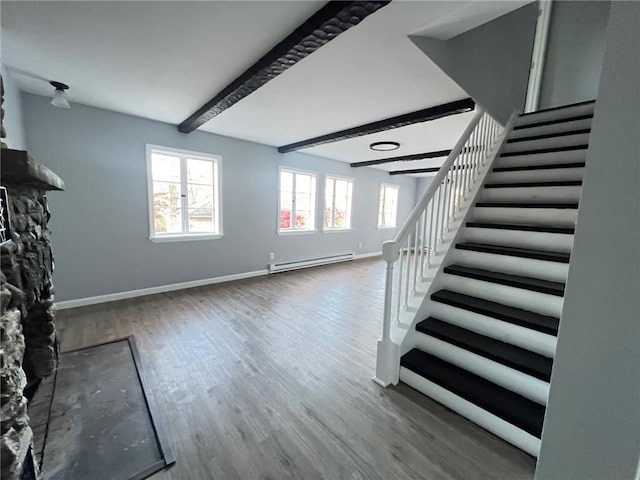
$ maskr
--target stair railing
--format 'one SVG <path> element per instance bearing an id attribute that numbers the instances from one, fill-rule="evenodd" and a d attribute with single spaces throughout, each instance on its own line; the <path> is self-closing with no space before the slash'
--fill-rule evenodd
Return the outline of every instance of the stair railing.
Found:
<path id="1" fill-rule="evenodd" d="M 446 160 L 394 239 L 383 244 L 383 258 L 386 263 L 386 273 L 382 336 L 378 343 L 378 363 L 374 380 L 385 386 L 396 382 L 400 347 L 391 341 L 391 324 L 400 318 L 401 312 L 407 310 L 410 296 L 416 293 L 416 286 L 425 278 L 425 274 L 445 241 L 445 237 L 482 170 L 504 128 L 488 114 L 479 108 Z M 395 265 L 398 265 L 398 275 L 394 276 Z"/>

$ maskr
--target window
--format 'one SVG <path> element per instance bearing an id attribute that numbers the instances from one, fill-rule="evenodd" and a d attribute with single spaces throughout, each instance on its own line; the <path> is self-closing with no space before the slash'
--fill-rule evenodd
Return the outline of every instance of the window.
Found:
<path id="1" fill-rule="evenodd" d="M 220 157 L 204 154 L 148 145 L 147 150 L 147 166 L 149 189 L 150 237 L 151 241 L 168 241 L 218 238 L 222 236 L 219 200 L 220 194 Z"/>
<path id="2" fill-rule="evenodd" d="M 278 233 L 311 232 L 315 231 L 316 176 L 314 173 L 280 168 L 279 191 L 279 214 Z"/>
<path id="3" fill-rule="evenodd" d="M 323 230 L 347 230 L 351 228 L 351 210 L 353 181 L 348 178 L 331 176 L 327 176 L 325 184 L 325 207 L 323 225 Z"/>
<path id="4" fill-rule="evenodd" d="M 382 184 L 381 183 L 378 222 L 378 228 L 395 228 L 396 226 L 397 200 L 398 196 L 398 185 Z"/>

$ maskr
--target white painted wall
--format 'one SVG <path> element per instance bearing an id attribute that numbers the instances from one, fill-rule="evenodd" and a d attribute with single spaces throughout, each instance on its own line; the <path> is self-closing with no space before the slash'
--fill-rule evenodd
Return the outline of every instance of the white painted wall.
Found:
<path id="1" fill-rule="evenodd" d="M 595 99 L 596 98 L 604 56 L 607 25 L 611 1 L 579 1 L 557 1 L 553 2 L 546 55 L 539 102 L 540 109 Z"/>
<path id="2" fill-rule="evenodd" d="M 172 125 L 76 104 L 69 111 L 51 107 L 48 98 L 25 94 L 23 100 L 30 154 L 62 177 L 68 186 L 66 192 L 52 192 L 49 196 L 52 213 L 53 249 L 56 262 L 55 283 L 58 300 L 68 300 L 236 274 L 265 269 L 270 262 L 269 253 L 274 251 L 276 261 L 303 259 L 316 256 L 352 252 L 363 254 L 381 251 L 382 243 L 395 235 L 395 230 L 377 230 L 377 219 L 380 181 L 400 185 L 398 227 L 415 204 L 416 178 L 391 176 L 386 172 L 369 168 L 352 169 L 346 163 L 298 153 L 280 154 L 272 147 L 199 131 L 184 136 Z M 223 239 L 172 243 L 149 242 L 145 143 L 222 155 L 223 200 Z M 279 164 L 318 172 L 318 228 L 324 188 L 324 174 L 334 174 L 354 177 L 353 206 L 353 230 L 349 232 L 307 234 L 280 237 L 276 233 L 277 207 L 277 178 Z"/>
<path id="3" fill-rule="evenodd" d="M 532 3 L 448 40 L 442 40 L 417 36 L 410 36 L 411 41 L 490 114 L 503 124 L 507 122 L 514 109 L 521 110 L 524 106 L 537 17 L 537 5 Z"/>
<path id="4" fill-rule="evenodd" d="M 567 479 L 631 479 L 636 476 L 640 454 L 640 142 L 640 35 L 640 2 L 612 2 L 603 67 L 588 154 L 575 238 L 559 334 L 536 480 Z"/>
<path id="5" fill-rule="evenodd" d="M 3 106 L 5 111 L 4 124 L 7 137 L 5 141 L 9 148 L 20 150 L 26 150 L 22 103 L 20 91 L 9 71 L 2 64 L 1 69 L 4 87 L 4 102 Z"/>

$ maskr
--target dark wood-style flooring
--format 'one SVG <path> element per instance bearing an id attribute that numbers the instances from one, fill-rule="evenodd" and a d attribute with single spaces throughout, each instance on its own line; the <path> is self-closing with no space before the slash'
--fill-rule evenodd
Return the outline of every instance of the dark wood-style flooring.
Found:
<path id="1" fill-rule="evenodd" d="M 405 385 L 384 389 L 371 381 L 375 363 L 376 342 L 380 332 L 384 275 L 383 261 L 376 259 L 340 264 L 63 311 L 58 314 L 63 351 L 135 334 L 149 384 L 158 408 L 158 420 L 164 426 L 177 460 L 176 465 L 152 477 L 157 480 L 216 479 L 328 479 L 332 480 L 451 479 L 532 479 L 536 460 Z"/>

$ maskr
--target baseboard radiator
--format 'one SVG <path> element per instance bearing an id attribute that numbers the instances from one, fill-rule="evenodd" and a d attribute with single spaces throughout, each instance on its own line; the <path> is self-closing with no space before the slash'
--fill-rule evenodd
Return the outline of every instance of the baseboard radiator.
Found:
<path id="1" fill-rule="evenodd" d="M 269 273 L 276 273 L 322 265 L 347 261 L 355 259 L 355 254 L 351 252 L 349 253 L 314 258 L 302 260 L 273 263 L 269 265 Z"/>

